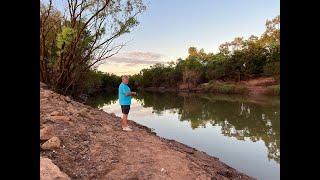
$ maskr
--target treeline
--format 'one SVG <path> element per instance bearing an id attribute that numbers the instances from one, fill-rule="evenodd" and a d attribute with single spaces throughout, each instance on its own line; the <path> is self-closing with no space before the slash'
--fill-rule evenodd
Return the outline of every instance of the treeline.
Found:
<path id="1" fill-rule="evenodd" d="M 100 71 L 92 70 L 91 70 L 87 73 L 86 78 L 87 79 L 83 79 L 83 84 L 82 82 L 80 86 L 77 87 L 81 89 L 83 94 L 91 95 L 95 95 L 99 93 L 115 91 L 118 87 L 121 82 L 121 77 L 118 76 L 114 74 L 105 73 Z"/>
<path id="2" fill-rule="evenodd" d="M 189 56 L 184 59 L 179 58 L 176 62 L 171 62 L 167 64 L 158 64 L 154 65 L 149 68 L 141 70 L 139 74 L 133 75 L 131 78 L 135 86 L 144 87 L 176 87 L 183 83 L 193 87 L 200 84 L 216 80 L 227 81 L 240 81 L 263 76 L 273 76 L 278 82 L 280 79 L 280 16 L 278 16 L 273 19 L 266 21 L 266 31 L 259 37 L 253 35 L 246 39 L 239 37 L 235 38 L 233 41 L 224 43 L 219 46 L 219 53 L 205 53 L 203 49 L 198 50 L 197 48 L 191 46 L 188 50 Z"/>

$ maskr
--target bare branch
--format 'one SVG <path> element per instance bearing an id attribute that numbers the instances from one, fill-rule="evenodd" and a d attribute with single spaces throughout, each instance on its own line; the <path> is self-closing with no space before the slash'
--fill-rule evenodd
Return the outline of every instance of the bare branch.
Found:
<path id="1" fill-rule="evenodd" d="M 110 55 L 106 56 L 105 57 L 101 56 L 94 61 L 93 63 L 88 66 L 88 68 L 90 68 L 94 65 L 99 62 L 107 59 L 113 56 L 119 52 L 124 46 L 125 45 L 120 45 L 116 47 L 121 47 L 119 48 L 118 49 L 118 50 Z M 109 50 L 106 52 L 110 52 L 114 50 L 116 48 L 113 48 Z"/>
<path id="2" fill-rule="evenodd" d="M 43 26 L 47 20 L 50 15 L 50 13 L 52 6 L 52 0 L 50 0 L 49 3 L 48 9 L 47 10 L 47 14 L 44 18 L 43 20 L 40 16 L 40 23 L 41 21 L 40 25 L 40 29 L 42 27 L 43 29 Z"/>
<path id="3" fill-rule="evenodd" d="M 75 27 L 76 19 L 75 15 L 78 4 L 77 5 L 78 1 L 79 0 L 75 0 L 75 1 L 72 13 L 71 26 L 71 27 Z"/>
<path id="4" fill-rule="evenodd" d="M 72 0 L 67 0 L 68 4 L 68 7 L 70 8 L 68 8 L 71 20 L 73 18 L 72 13 L 73 9 L 72 11 Z"/>
<path id="5" fill-rule="evenodd" d="M 80 30 L 78 34 L 77 40 L 76 43 L 79 39 L 79 37 L 80 35 L 91 21 L 93 18 L 94 18 L 108 6 L 110 2 L 110 0 L 106 0 L 106 2 L 104 6 L 95 13 L 85 22 L 83 26 Z"/>

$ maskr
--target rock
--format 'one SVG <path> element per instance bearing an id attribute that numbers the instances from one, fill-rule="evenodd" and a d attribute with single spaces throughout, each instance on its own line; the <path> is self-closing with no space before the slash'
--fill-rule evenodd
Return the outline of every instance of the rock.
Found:
<path id="1" fill-rule="evenodd" d="M 40 82 L 40 88 L 48 88 L 48 86 L 44 83 Z"/>
<path id="2" fill-rule="evenodd" d="M 49 114 L 52 116 L 61 116 L 62 114 L 61 113 L 57 111 L 54 111 Z"/>
<path id="3" fill-rule="evenodd" d="M 68 105 L 66 109 L 69 113 L 70 114 L 77 114 L 78 112 L 74 107 L 74 106 L 69 105 L 69 107 Z"/>
<path id="4" fill-rule="evenodd" d="M 111 160 L 112 165 L 113 164 L 118 162 L 118 160 Z"/>
<path id="5" fill-rule="evenodd" d="M 212 180 L 218 180 L 216 177 L 212 176 L 211 179 Z"/>
<path id="6" fill-rule="evenodd" d="M 53 121 L 60 121 L 67 122 L 71 121 L 71 118 L 67 116 L 57 115 L 59 116 L 52 116 L 49 118 Z"/>
<path id="7" fill-rule="evenodd" d="M 61 143 L 60 139 L 59 138 L 54 136 L 54 137 L 51 138 L 43 144 L 42 144 L 41 148 L 44 149 L 52 149 L 59 148 Z"/>
<path id="8" fill-rule="evenodd" d="M 163 167 L 161 170 L 161 173 L 166 174 L 167 174 L 167 172 Z"/>
<path id="9" fill-rule="evenodd" d="M 71 180 L 71 179 L 68 175 L 63 172 L 49 159 L 44 157 L 40 157 L 40 179 L 43 180 L 53 180 L 57 179 L 62 180 Z"/>
<path id="10" fill-rule="evenodd" d="M 90 112 L 90 109 L 86 108 L 82 108 L 84 111 L 89 112 Z"/>
<path id="11" fill-rule="evenodd" d="M 218 171 L 217 174 L 218 174 L 231 179 L 231 178 L 235 178 L 233 177 L 237 175 L 227 170 L 221 170 L 223 171 Z"/>
<path id="12" fill-rule="evenodd" d="M 83 125 L 79 125 L 78 129 L 79 133 L 85 133 L 87 131 L 87 127 Z"/>
<path id="13" fill-rule="evenodd" d="M 85 108 L 83 108 L 79 110 L 78 113 L 81 117 L 87 117 L 88 115 L 89 109 Z"/>
<path id="14" fill-rule="evenodd" d="M 47 90 L 46 91 L 42 91 L 44 92 L 40 94 L 45 98 L 47 98 L 51 96 L 52 94 L 52 92 Z"/>
<path id="15" fill-rule="evenodd" d="M 47 126 L 43 128 L 40 130 L 40 139 L 43 140 L 47 140 L 53 137 L 54 136 L 53 129 L 51 126 Z"/>
<path id="16" fill-rule="evenodd" d="M 110 113 L 111 116 L 115 117 L 116 116 L 114 112 Z"/>
<path id="17" fill-rule="evenodd" d="M 69 103 L 70 101 L 71 103 L 71 98 L 67 96 L 65 97 L 65 101 Z"/>

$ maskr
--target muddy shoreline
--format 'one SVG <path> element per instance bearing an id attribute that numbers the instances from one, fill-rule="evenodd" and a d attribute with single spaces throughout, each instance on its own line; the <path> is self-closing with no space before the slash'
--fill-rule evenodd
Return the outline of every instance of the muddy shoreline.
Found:
<path id="1" fill-rule="evenodd" d="M 253 179 L 220 161 L 218 158 L 210 156 L 206 153 L 173 140 L 166 139 L 158 136 L 149 128 L 131 121 L 128 123 L 133 127 L 134 132 L 125 132 L 121 130 L 119 117 L 77 102 L 68 97 L 57 94 L 46 88 L 45 84 L 40 84 L 40 153 L 41 159 L 49 158 L 46 161 L 42 160 L 40 175 L 44 180 L 50 173 L 50 177 L 64 179 Z M 53 165 L 44 163 L 52 161 Z"/>

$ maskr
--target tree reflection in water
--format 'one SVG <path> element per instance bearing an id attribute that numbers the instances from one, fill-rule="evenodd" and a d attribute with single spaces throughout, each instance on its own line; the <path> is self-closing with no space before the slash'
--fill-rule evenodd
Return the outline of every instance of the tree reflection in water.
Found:
<path id="1" fill-rule="evenodd" d="M 243 96 L 232 96 L 208 94 L 166 93 L 160 93 L 140 92 L 136 98 L 139 103 L 144 107 L 152 107 L 154 113 L 161 115 L 163 111 L 167 110 L 173 113 L 179 113 L 179 121 L 185 121 L 189 122 L 192 129 L 195 129 L 201 127 L 205 127 L 209 125 L 221 127 L 221 132 L 224 136 L 233 137 L 239 140 L 250 140 L 254 142 L 261 140 L 264 142 L 268 150 L 268 158 L 280 163 L 280 102 L 278 97 L 270 97 L 259 99 L 254 99 Z M 100 107 L 108 103 L 111 103 L 117 100 L 117 94 L 106 97 L 103 97 L 104 101 L 95 101 L 94 107 Z M 108 102 L 105 101 L 109 98 Z"/>
<path id="2" fill-rule="evenodd" d="M 254 142 L 261 140 L 264 142 L 268 150 L 268 158 L 280 163 L 280 102 L 278 97 L 266 97 L 266 99 L 254 99 L 242 96 L 232 96 L 207 94 L 165 93 L 140 93 L 138 100 L 142 103 L 144 107 L 152 107 L 155 113 L 161 114 L 160 113 L 165 110 L 169 110 L 176 111 L 179 115 L 180 121 L 189 121 L 192 129 L 195 129 L 199 127 L 204 127 L 209 124 L 213 126 L 221 126 L 221 131 L 223 135 L 230 137 L 234 137 L 240 140 L 249 139 Z"/>

